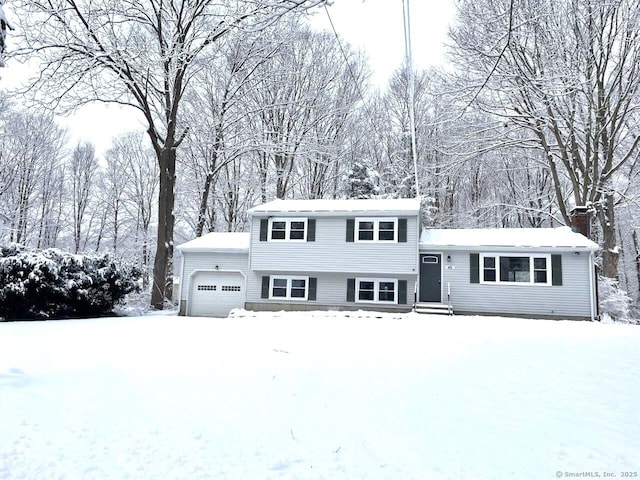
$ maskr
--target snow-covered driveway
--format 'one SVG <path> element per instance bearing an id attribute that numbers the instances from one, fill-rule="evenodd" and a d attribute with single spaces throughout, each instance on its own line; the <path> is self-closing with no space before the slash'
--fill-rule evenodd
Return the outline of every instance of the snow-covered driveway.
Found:
<path id="1" fill-rule="evenodd" d="M 331 479 L 553 479 L 588 472 L 640 475 L 640 326 L 513 319 L 350 313 L 241 313 L 234 319 L 213 319 L 161 316 L 72 321 L 0 324 L 0 479 L 154 479 Z"/>

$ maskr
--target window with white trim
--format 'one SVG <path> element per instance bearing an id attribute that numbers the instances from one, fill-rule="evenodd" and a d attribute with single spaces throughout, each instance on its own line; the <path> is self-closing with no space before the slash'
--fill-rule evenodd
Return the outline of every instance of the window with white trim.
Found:
<path id="1" fill-rule="evenodd" d="M 396 242 L 398 239 L 398 218 L 355 218 L 355 240 L 358 242 L 376 241 L 383 242 Z"/>
<path id="2" fill-rule="evenodd" d="M 308 277 L 290 276 L 271 276 L 270 280 L 269 299 L 275 299 L 298 300 L 304 301 L 308 299 L 308 291 L 309 279 Z"/>
<path id="3" fill-rule="evenodd" d="M 481 270 L 480 283 L 519 284 L 552 285 L 551 264 L 551 256 L 547 254 L 535 255 L 481 254 L 480 260 Z"/>
<path id="4" fill-rule="evenodd" d="M 355 285 L 356 289 L 355 296 L 355 302 L 382 303 L 397 303 L 398 285 L 398 281 L 394 279 L 364 278 L 356 278 Z"/>
<path id="5" fill-rule="evenodd" d="M 268 241 L 306 241 L 307 237 L 307 218 L 271 218 L 269 220 Z"/>

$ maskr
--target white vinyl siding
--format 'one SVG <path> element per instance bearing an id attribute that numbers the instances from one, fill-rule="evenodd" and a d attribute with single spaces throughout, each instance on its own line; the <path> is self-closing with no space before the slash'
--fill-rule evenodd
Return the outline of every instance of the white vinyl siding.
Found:
<path id="1" fill-rule="evenodd" d="M 316 218 L 315 237 L 314 242 L 260 241 L 260 217 L 252 217 L 250 268 L 255 271 L 294 272 L 308 272 L 311 277 L 317 272 L 351 272 L 352 276 L 373 273 L 383 276 L 406 274 L 416 274 L 418 261 L 418 226 L 417 215 L 407 217 L 407 242 L 345 242 L 347 217 L 320 217 Z M 395 237 L 397 238 L 397 221 Z"/>
<path id="2" fill-rule="evenodd" d="M 497 283 L 470 283 L 470 264 L 469 257 L 472 252 L 459 250 L 442 252 L 445 260 L 443 268 L 442 289 L 443 298 L 446 298 L 448 285 L 451 292 L 451 302 L 455 312 L 463 312 L 527 316 L 545 315 L 559 317 L 581 317 L 585 318 L 590 316 L 590 293 L 589 276 L 592 275 L 588 251 L 576 256 L 573 252 L 552 252 L 562 255 L 562 285 L 542 288 L 534 284 L 520 284 L 516 289 L 513 284 Z M 529 256 L 529 252 L 515 251 L 510 256 Z M 548 260 L 548 282 L 551 282 L 550 260 Z M 481 258 L 480 263 L 480 279 L 483 274 L 483 263 Z M 542 253 L 532 255 L 535 257 L 544 257 L 548 254 Z"/>
<path id="3" fill-rule="evenodd" d="M 407 281 L 407 290 L 403 305 L 397 297 L 395 303 L 383 303 L 375 304 L 347 302 L 347 283 L 349 278 L 353 278 L 353 274 L 336 272 L 313 274 L 317 279 L 316 290 L 316 300 L 307 302 L 296 302 L 292 300 L 269 298 L 262 298 L 262 277 L 269 274 L 271 278 L 285 277 L 298 275 L 288 275 L 280 271 L 275 272 L 249 272 L 247 282 L 246 301 L 258 305 L 266 306 L 270 304 L 279 305 L 288 304 L 295 308 L 300 308 L 307 305 L 312 309 L 325 308 L 339 308 L 343 307 L 356 308 L 365 308 L 368 304 L 372 307 L 387 307 L 400 310 L 409 310 L 413 304 L 415 283 L 418 278 L 414 275 L 400 275 L 393 278 L 396 286 L 395 295 L 399 294 L 397 284 L 401 279 Z M 366 278 L 382 278 L 370 272 Z M 247 308 L 259 308 L 256 306 L 250 306 Z"/>
<path id="4" fill-rule="evenodd" d="M 246 274 L 248 271 L 248 261 L 249 253 L 211 252 L 213 253 L 197 252 L 183 252 L 184 261 L 180 287 L 180 300 L 185 301 L 188 297 L 190 278 L 195 271 L 237 271 Z"/>

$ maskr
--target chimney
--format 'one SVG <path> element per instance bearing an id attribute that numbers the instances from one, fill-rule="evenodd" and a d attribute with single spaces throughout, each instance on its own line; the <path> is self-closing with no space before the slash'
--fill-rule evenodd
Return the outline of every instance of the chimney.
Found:
<path id="1" fill-rule="evenodd" d="M 579 233 L 583 235 L 588 238 L 590 238 L 590 215 L 589 208 L 585 206 L 576 206 L 570 211 L 571 217 L 571 225 L 572 231 Z"/>

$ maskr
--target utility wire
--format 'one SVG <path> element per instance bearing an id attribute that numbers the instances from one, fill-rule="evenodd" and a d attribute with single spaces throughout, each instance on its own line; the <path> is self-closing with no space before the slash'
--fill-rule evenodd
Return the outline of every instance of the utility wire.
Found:
<path id="1" fill-rule="evenodd" d="M 378 138 L 380 137 L 380 133 L 378 129 L 378 125 L 375 121 L 369 107 L 367 100 L 366 100 L 358 82 L 347 55 L 336 29 L 326 4 L 325 2 L 324 8 L 331 27 L 343 57 L 345 61 L 350 75 L 356 87 L 359 96 L 364 106 L 367 117 Z M 379 161 L 377 149 L 373 149 L 374 154 L 379 165 Z M 371 151 L 370 144 L 369 147 Z"/>
<path id="2" fill-rule="evenodd" d="M 420 198 L 418 170 L 416 134 L 414 101 L 415 99 L 415 78 L 412 60 L 410 4 L 410 0 L 403 0 L 403 13 L 404 35 L 405 51 L 408 87 L 408 104 L 410 128 L 411 140 L 411 147 L 414 171 L 415 190 L 416 198 Z"/>

